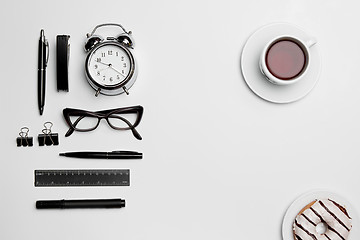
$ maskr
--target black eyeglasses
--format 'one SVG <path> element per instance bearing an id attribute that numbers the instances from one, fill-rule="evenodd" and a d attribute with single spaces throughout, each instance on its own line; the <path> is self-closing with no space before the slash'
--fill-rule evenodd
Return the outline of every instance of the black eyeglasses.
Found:
<path id="1" fill-rule="evenodd" d="M 140 123 L 143 113 L 143 106 L 133 106 L 131 107 L 127 107 L 101 111 L 93 112 L 84 110 L 67 108 L 64 109 L 63 112 L 64 117 L 69 127 L 70 127 L 68 131 L 65 135 L 67 137 L 71 135 L 74 131 L 78 131 L 83 132 L 91 131 L 97 128 L 99 124 L 101 119 L 106 119 L 106 120 L 110 127 L 116 130 L 131 130 L 133 134 L 137 139 L 141 140 L 142 138 L 135 128 Z"/>

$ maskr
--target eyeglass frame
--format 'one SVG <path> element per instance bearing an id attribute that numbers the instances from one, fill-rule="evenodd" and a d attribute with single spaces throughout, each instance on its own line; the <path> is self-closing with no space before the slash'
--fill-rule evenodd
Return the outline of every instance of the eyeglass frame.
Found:
<path id="1" fill-rule="evenodd" d="M 139 105 L 137 106 L 126 107 L 107 110 L 98 111 L 94 111 L 96 112 L 79 109 L 67 108 L 63 109 L 63 115 L 65 120 L 69 127 L 69 129 L 65 135 L 66 138 L 71 135 L 74 131 L 85 132 L 92 131 L 96 129 L 99 125 L 101 120 L 105 119 L 110 127 L 116 130 L 131 130 L 135 138 L 142 141 L 142 138 L 135 128 L 138 126 L 142 118 L 143 112 L 143 107 Z M 133 113 L 138 114 L 134 124 L 131 123 L 126 119 L 120 116 L 116 116 L 126 123 L 130 127 L 122 127 L 120 128 L 112 125 L 108 118 L 114 113 L 118 114 L 125 113 L 125 114 L 129 113 Z M 88 129 L 79 129 L 75 127 L 81 119 L 86 117 L 96 117 L 98 120 L 97 124 L 93 127 Z M 78 117 L 74 123 L 70 120 L 70 114 L 76 114 Z"/>

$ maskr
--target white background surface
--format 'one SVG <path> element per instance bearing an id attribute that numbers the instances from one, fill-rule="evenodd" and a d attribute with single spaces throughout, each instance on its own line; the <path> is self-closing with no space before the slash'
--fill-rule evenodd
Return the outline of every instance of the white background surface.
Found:
<path id="1" fill-rule="evenodd" d="M 0 12 L 2 34 L 1 55 L 1 77 L 2 83 L 1 112 L 1 158 L 0 239 L 128 239 L 281 239 L 281 222 L 287 207 L 301 194 L 313 189 L 324 188 L 338 193 L 360 210 L 358 151 L 360 84 L 358 77 L 360 43 L 358 1 L 294 1 L 290 0 L 258 1 L 65 1 L 8 1 L 3 3 Z M 282 105 L 269 103 L 255 96 L 246 85 L 240 72 L 240 54 L 246 40 L 257 28 L 273 22 L 288 22 L 299 26 L 317 38 L 322 57 L 322 70 L 320 81 L 310 94 L 298 102 Z M 85 56 L 83 49 L 86 34 L 96 25 L 105 22 L 122 23 L 127 30 L 132 30 L 136 42 L 135 53 L 140 67 L 137 81 L 128 95 L 94 98 L 94 92 L 86 82 L 83 67 Z M 143 137 L 142 141 L 135 140 L 130 131 L 117 132 L 110 129 L 104 122 L 92 133 L 75 133 L 67 139 L 63 136 L 68 129 L 62 116 L 62 108 L 69 107 L 95 110 L 134 105 L 143 105 L 145 110 L 142 122 L 137 129 Z M 131 187 L 79 188 L 34 188 L 33 170 L 48 169 L 84 168 L 131 168 Z M 113 198 L 122 197 L 128 202 L 126 208 L 111 210 L 35 210 L 35 201 L 41 199 Z M 58 34 L 71 34 L 70 81 L 70 93 L 56 92 L 55 39 Z M 37 53 L 40 28 L 44 28 L 50 45 L 50 55 L 44 116 L 39 116 L 37 105 Z M 137 150 L 145 153 L 142 161 L 93 161 L 57 157 L 60 151 L 95 150 L 109 151 L 114 149 Z M 60 134 L 60 146 L 39 147 L 36 139 L 46 121 L 54 122 L 53 131 Z M 22 126 L 28 126 L 35 141 L 33 148 L 16 148 L 15 140 Z"/>

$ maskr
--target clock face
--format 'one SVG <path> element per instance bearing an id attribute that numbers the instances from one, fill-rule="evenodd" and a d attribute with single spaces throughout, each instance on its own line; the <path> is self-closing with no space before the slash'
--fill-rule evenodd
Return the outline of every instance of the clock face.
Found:
<path id="1" fill-rule="evenodd" d="M 116 85 L 120 83 L 127 78 L 131 70 L 131 66 L 132 62 L 129 55 L 122 47 L 115 44 L 107 44 L 98 47 L 89 55 L 87 65 L 87 71 L 91 78 L 97 83 L 102 86 L 111 86 Z"/>

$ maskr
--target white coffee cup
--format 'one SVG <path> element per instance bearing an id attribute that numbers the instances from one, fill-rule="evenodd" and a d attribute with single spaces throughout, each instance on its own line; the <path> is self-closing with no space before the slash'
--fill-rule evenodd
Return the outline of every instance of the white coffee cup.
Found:
<path id="1" fill-rule="evenodd" d="M 260 67 L 260 70 L 269 82 L 279 85 L 287 85 L 295 83 L 301 80 L 306 74 L 309 68 L 311 61 L 311 56 L 310 47 L 316 43 L 316 40 L 312 39 L 304 41 L 297 37 L 289 35 L 283 35 L 281 36 L 277 36 L 266 44 L 261 54 L 259 63 Z M 269 65 L 275 66 L 273 68 Z"/>

